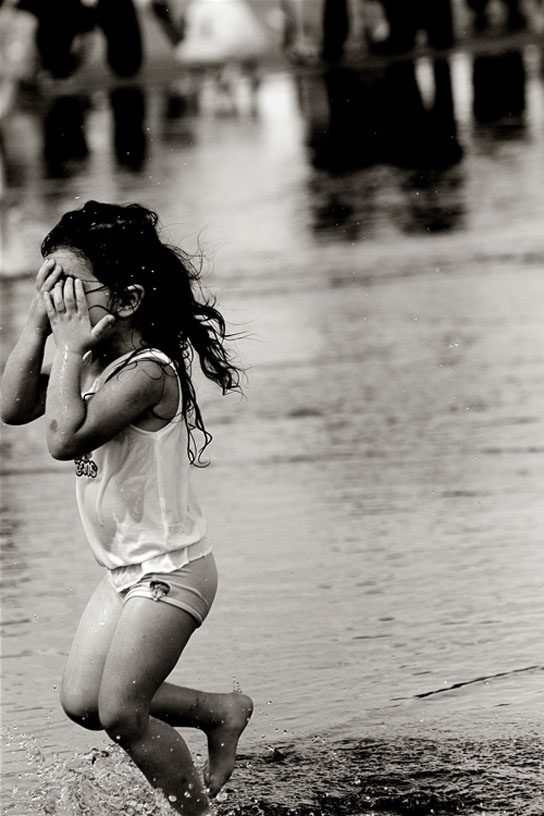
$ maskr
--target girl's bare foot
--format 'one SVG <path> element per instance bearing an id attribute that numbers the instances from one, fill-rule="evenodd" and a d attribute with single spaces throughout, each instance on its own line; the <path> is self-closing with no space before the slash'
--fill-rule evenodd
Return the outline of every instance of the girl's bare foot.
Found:
<path id="1" fill-rule="evenodd" d="M 240 736 L 248 723 L 253 711 L 253 702 L 247 695 L 236 692 L 223 695 L 225 699 L 221 720 L 216 725 L 209 727 L 206 731 L 208 743 L 208 761 L 204 770 L 204 780 L 206 784 L 208 794 L 212 799 L 216 796 L 232 774 L 235 762 L 237 745 Z"/>

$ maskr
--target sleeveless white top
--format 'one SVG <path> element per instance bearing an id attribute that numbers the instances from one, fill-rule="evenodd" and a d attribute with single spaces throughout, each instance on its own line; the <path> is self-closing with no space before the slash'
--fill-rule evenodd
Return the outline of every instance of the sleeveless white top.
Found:
<path id="1" fill-rule="evenodd" d="M 112 374 L 123 366 L 129 356 L 136 360 L 149 359 L 170 366 L 176 375 L 179 394 L 178 410 L 170 422 L 160 430 L 147 431 L 130 424 L 115 437 L 95 450 L 76 460 L 76 497 L 83 527 L 96 560 L 110 571 L 109 576 L 114 587 L 120 591 L 132 585 L 145 575 L 156 572 L 170 572 L 210 552 L 211 547 L 206 538 L 207 527 L 191 483 L 187 447 L 188 435 L 181 411 L 182 397 L 179 378 L 172 362 L 166 355 L 156 349 L 143 349 L 141 353 L 124 355 L 109 365 L 98 377 L 84 396 L 89 399 Z"/>

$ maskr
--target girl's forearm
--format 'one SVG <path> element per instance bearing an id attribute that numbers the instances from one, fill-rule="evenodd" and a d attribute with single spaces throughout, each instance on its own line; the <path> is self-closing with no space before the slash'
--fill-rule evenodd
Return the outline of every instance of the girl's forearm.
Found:
<path id="1" fill-rule="evenodd" d="M 45 395 L 47 387 L 47 376 L 41 374 L 47 337 L 47 333 L 29 321 L 24 328 L 16 344 L 9 357 L 4 370 L 0 400 L 0 411 L 2 420 L 8 424 L 23 424 L 31 421 L 42 415 L 44 411 Z"/>
<path id="2" fill-rule="evenodd" d="M 81 393 L 82 354 L 64 347 L 57 350 L 51 370 L 50 379 L 50 386 L 48 390 L 45 408 L 47 424 L 47 442 L 50 453 L 54 458 L 63 459 L 73 459 L 79 452 L 76 447 L 76 434 L 86 419 L 86 405 Z"/>

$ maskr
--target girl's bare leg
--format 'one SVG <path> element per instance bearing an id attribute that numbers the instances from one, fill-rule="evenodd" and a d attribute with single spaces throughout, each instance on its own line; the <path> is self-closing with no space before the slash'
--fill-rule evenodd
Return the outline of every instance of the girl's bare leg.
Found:
<path id="1" fill-rule="evenodd" d="M 198 728 L 207 734 L 209 758 L 205 772 L 205 780 L 210 796 L 215 796 L 231 775 L 234 766 L 237 742 L 252 713 L 253 704 L 249 697 L 238 693 L 223 694 L 209 693 L 177 686 L 170 683 L 162 683 L 151 701 L 150 714 L 172 726 Z M 105 576 L 91 597 L 80 621 L 66 664 L 62 686 L 61 701 L 67 715 L 83 727 L 94 729 L 102 729 L 98 713 L 98 698 L 106 657 L 123 609 L 122 601 Z"/>
<path id="2" fill-rule="evenodd" d="M 250 718 L 253 710 L 253 703 L 248 696 L 236 692 L 225 694 L 205 692 L 163 683 L 154 696 L 151 705 L 151 714 L 156 717 L 174 726 L 198 728 L 206 733 L 208 745 L 208 761 L 204 773 L 208 794 L 214 798 L 230 777 L 234 768 L 238 741 Z"/>
<path id="3" fill-rule="evenodd" d="M 109 736 L 120 744 L 154 787 L 161 789 L 175 810 L 185 816 L 199 816 L 208 812 L 209 802 L 188 750 L 181 736 L 174 728 L 150 715 L 151 702 L 157 691 L 177 662 L 196 625 L 194 619 L 182 610 L 165 603 L 157 603 L 148 599 L 135 597 L 124 605 L 105 660 L 98 702 L 99 720 Z"/>
<path id="4" fill-rule="evenodd" d="M 67 715 L 83 727 L 94 730 L 102 729 L 98 714 L 98 698 L 105 660 L 123 608 L 122 600 L 112 587 L 105 575 L 90 598 L 79 622 L 65 666 L 61 687 L 61 703 Z"/>

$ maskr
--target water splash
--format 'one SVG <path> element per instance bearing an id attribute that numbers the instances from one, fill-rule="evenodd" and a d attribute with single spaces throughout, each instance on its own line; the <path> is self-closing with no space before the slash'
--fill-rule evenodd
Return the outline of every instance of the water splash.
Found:
<path id="1" fill-rule="evenodd" d="M 431 739 L 400 737 L 336 741 L 318 735 L 311 739 L 277 745 L 239 756 L 236 771 L 214 804 L 215 816 L 452 816 L 543 816 L 544 796 L 540 790 L 542 740 L 535 736 L 480 740 L 456 738 Z M 13 730 L 8 736 L 11 751 L 20 750 L 26 759 L 17 766 L 25 771 L 7 777 L 3 787 L 2 812 L 14 816 L 142 816 L 174 816 L 175 811 L 161 794 L 151 789 L 120 748 L 114 745 L 65 758 L 47 755 L 34 738 Z"/>
<path id="2" fill-rule="evenodd" d="M 102 749 L 94 749 L 85 754 L 78 754 L 63 758 L 55 754 L 48 756 L 40 747 L 36 739 L 12 728 L 6 733 L 5 744 L 6 751 L 20 750 L 24 757 L 23 770 L 18 773 L 13 783 L 9 776 L 5 779 L 2 794 L 2 812 L 9 813 L 13 816 L 107 816 L 172 816 L 173 811 L 161 793 L 152 789 L 120 748 L 115 745 Z"/>

